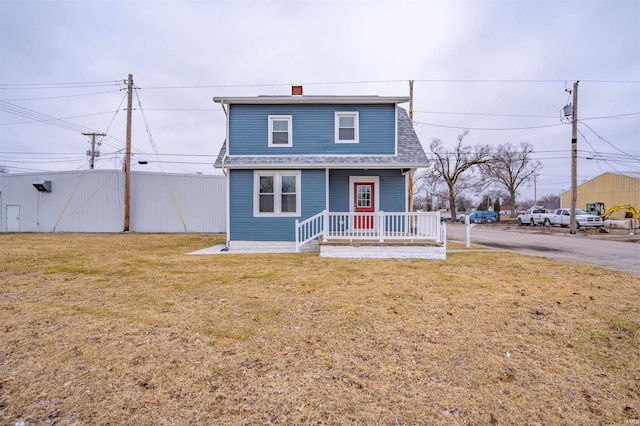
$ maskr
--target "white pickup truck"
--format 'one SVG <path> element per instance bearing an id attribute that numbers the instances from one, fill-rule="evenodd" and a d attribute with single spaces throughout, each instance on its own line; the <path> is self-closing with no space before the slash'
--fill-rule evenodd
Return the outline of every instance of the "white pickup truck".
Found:
<path id="1" fill-rule="evenodd" d="M 553 213 L 543 215 L 543 224 L 549 226 L 555 225 L 566 226 L 570 226 L 570 209 L 558 209 Z M 576 209 L 575 214 L 576 226 L 577 228 L 584 227 L 603 227 L 603 222 L 601 217 L 596 215 L 591 215 L 580 209 Z"/>
<path id="2" fill-rule="evenodd" d="M 549 214 L 548 210 L 540 208 L 531 208 L 524 213 L 525 214 L 520 214 L 517 219 L 518 226 L 527 225 L 533 226 L 543 224 L 545 219 L 545 215 Z"/>

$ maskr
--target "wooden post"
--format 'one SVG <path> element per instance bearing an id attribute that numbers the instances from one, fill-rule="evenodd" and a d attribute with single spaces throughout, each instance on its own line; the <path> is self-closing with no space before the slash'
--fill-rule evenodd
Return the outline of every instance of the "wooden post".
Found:
<path id="1" fill-rule="evenodd" d="M 96 143 L 95 138 L 97 136 L 106 136 L 106 134 L 102 133 L 82 133 L 83 135 L 92 137 L 90 156 L 90 169 L 93 170 L 94 168 L 94 162 L 96 154 L 95 143 Z"/>
<path id="2" fill-rule="evenodd" d="M 573 99 L 572 122 L 572 131 L 571 148 L 572 152 L 571 171 L 571 200 L 570 223 L 570 234 L 576 234 L 576 212 L 577 190 L 577 131 L 578 109 L 578 81 L 576 81 L 573 86 Z"/>
<path id="3" fill-rule="evenodd" d="M 413 213 L 413 196 L 414 174 L 414 170 L 410 170 L 408 178 L 408 211 Z M 414 81 L 410 79 L 409 84 L 410 91 L 409 112 L 409 116 L 412 127 L 414 122 L 413 119 L 413 85 Z"/>
<path id="4" fill-rule="evenodd" d="M 124 208 L 125 206 L 124 215 L 124 223 L 123 232 L 128 232 L 130 227 L 130 178 L 131 156 L 131 145 L 132 113 L 132 97 L 133 83 L 132 74 L 128 74 L 127 88 L 128 92 L 127 111 L 126 136 L 126 150 L 124 170 L 125 172 L 125 183 Z"/>

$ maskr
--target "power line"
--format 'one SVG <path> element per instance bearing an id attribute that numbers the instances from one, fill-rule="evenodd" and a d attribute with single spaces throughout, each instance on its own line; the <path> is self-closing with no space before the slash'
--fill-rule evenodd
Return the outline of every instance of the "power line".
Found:
<path id="1" fill-rule="evenodd" d="M 461 112 L 439 111 L 414 111 L 415 113 L 430 114 L 455 115 L 483 116 L 498 117 L 532 118 L 550 118 L 557 119 L 557 116 L 553 115 L 540 115 L 518 114 L 485 113 Z M 631 113 L 625 113 L 612 115 L 582 118 L 578 121 L 590 120 L 605 119 L 612 118 L 627 117 L 636 115 L 640 115 L 640 112 L 635 112 Z"/>
<path id="2" fill-rule="evenodd" d="M 414 81 L 420 82 L 439 83 L 520 83 L 524 84 L 535 83 L 565 83 L 568 81 L 576 80 L 573 77 L 568 79 L 421 79 L 415 79 Z M 579 82 L 596 83 L 608 83 L 631 84 L 636 84 L 640 83 L 640 80 L 596 80 L 580 79 Z"/>
<path id="3" fill-rule="evenodd" d="M 582 136 L 583 140 L 591 147 L 595 154 L 597 151 L 591 144 L 580 130 L 581 129 L 576 129 L 578 133 Z M 615 171 L 620 172 L 619 170 L 618 170 L 614 167 L 606 160 L 602 159 L 605 163 L 615 170 Z"/>
<path id="4" fill-rule="evenodd" d="M 414 79 L 415 82 L 430 83 L 520 83 L 518 84 L 564 83 L 573 79 L 550 79 L 546 80 L 542 79 Z M 266 83 L 244 84 L 214 84 L 192 85 L 168 86 L 156 86 L 142 87 L 142 89 L 150 90 L 171 89 L 195 89 L 218 88 L 238 88 L 291 86 L 291 82 L 285 83 Z M 339 81 L 315 82 L 299 82 L 300 85 L 305 85 L 309 86 L 318 85 L 335 85 L 358 84 L 376 84 L 399 83 L 405 83 L 410 79 L 393 79 L 391 80 L 373 80 Z M 589 83 L 606 83 L 629 84 L 639 84 L 640 80 L 580 80 Z"/>
<path id="5" fill-rule="evenodd" d="M 455 115 L 485 116 L 500 117 L 507 117 L 530 118 L 557 118 L 557 116 L 545 115 L 532 115 L 510 114 L 488 113 L 455 112 L 435 111 L 414 111 L 415 113 L 430 114 Z"/>
<path id="6" fill-rule="evenodd" d="M 85 93 L 69 95 L 42 97 L 24 98 L 2 99 L 5 101 L 23 101 L 40 100 L 55 99 L 66 98 L 77 97 L 90 96 L 100 94 L 119 92 L 122 91 L 119 89 L 117 90 L 113 90 L 97 92 Z"/>
<path id="7" fill-rule="evenodd" d="M 203 109 L 191 108 L 147 108 L 146 111 L 178 111 L 199 112 L 220 112 L 220 113 L 224 112 L 223 110 L 219 109 L 207 109 L 201 108 Z"/>
<path id="8" fill-rule="evenodd" d="M 48 115 L 4 101 L 0 100 L 0 110 L 4 111 L 8 113 L 58 127 L 73 131 L 82 133 L 82 132 L 95 130 Z"/>
<path id="9" fill-rule="evenodd" d="M 0 126 L 15 125 L 24 124 L 39 123 L 43 123 L 48 121 L 63 120 L 81 118 L 109 114 L 113 113 L 115 111 L 107 111 L 104 112 L 74 116 L 58 118 L 53 118 L 49 120 L 42 120 L 42 119 L 26 121 L 9 123 L 0 123 Z"/>
<path id="10" fill-rule="evenodd" d="M 466 130 L 494 131 L 522 130 L 536 129 L 554 127 L 559 126 L 563 126 L 567 123 L 560 123 L 548 125 L 532 126 L 521 127 L 503 128 L 483 128 L 475 127 L 457 126 L 453 126 L 430 123 L 415 121 L 414 124 L 426 125 L 436 127 L 449 128 L 453 129 Z"/>
<path id="11" fill-rule="evenodd" d="M 117 114 L 121 109 L 123 103 L 127 96 L 127 93 L 125 93 L 118 107 L 114 113 L 114 114 L 105 131 L 103 132 L 108 135 L 108 131 L 113 123 Z"/>
<path id="12" fill-rule="evenodd" d="M 99 87 L 116 86 L 121 86 L 121 81 L 117 80 L 115 81 L 80 82 L 66 83 L 0 83 L 0 90 L 6 90 L 43 89 L 58 89 L 81 88 Z"/>
<path id="13" fill-rule="evenodd" d="M 618 151 L 632 159 L 640 161 L 640 157 L 635 157 L 620 149 L 611 143 L 607 141 L 607 140 L 592 129 L 589 125 L 585 123 L 580 123 L 585 126 L 600 139 Z"/>
<path id="14" fill-rule="evenodd" d="M 158 150 L 153 138 L 151 131 L 144 112 L 139 94 L 137 88 L 134 88 L 134 92 L 136 97 L 143 120 L 148 137 L 153 151 L 155 155 L 158 155 Z M 175 167 L 174 169 L 182 172 L 186 171 L 179 168 Z M 154 160 L 154 162 L 162 163 L 164 162 Z"/>
<path id="15" fill-rule="evenodd" d="M 633 112 L 635 113 L 630 113 L 611 115 L 606 116 L 590 117 L 582 118 L 577 121 L 581 122 L 587 120 L 596 120 L 600 119 L 617 118 L 627 117 L 636 115 L 640 115 L 640 112 Z"/>

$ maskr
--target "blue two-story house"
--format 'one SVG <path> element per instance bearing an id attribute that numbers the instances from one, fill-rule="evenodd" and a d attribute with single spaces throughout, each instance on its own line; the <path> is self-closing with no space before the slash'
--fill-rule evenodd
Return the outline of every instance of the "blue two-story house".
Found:
<path id="1" fill-rule="evenodd" d="M 355 241 L 365 251 L 380 251 L 380 247 L 393 241 L 397 247 L 402 241 L 412 246 L 427 242 L 443 243 L 437 214 L 408 213 L 409 174 L 417 168 L 428 166 L 428 160 L 405 110 L 397 105 L 410 100 L 406 97 L 356 96 L 292 96 L 215 97 L 214 101 L 221 104 L 226 114 L 226 139 L 214 165 L 227 175 L 227 246 L 229 250 L 261 247 L 281 251 L 313 250 L 325 245 L 328 253 L 332 250 L 353 253 Z"/>

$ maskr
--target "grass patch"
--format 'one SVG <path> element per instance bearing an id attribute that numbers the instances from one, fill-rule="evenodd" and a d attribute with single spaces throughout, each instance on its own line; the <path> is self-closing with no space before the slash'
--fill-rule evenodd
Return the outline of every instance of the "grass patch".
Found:
<path id="1" fill-rule="evenodd" d="M 635 421 L 640 414 L 640 277 L 603 269 L 505 253 L 467 252 L 449 254 L 447 261 L 324 259 L 312 254 L 189 256 L 184 254 L 223 242 L 225 236 L 128 234 L 112 235 L 25 234 L 0 236 L 0 424 L 14 424 L 22 419 L 28 424 L 517 424 L 611 424 Z"/>

